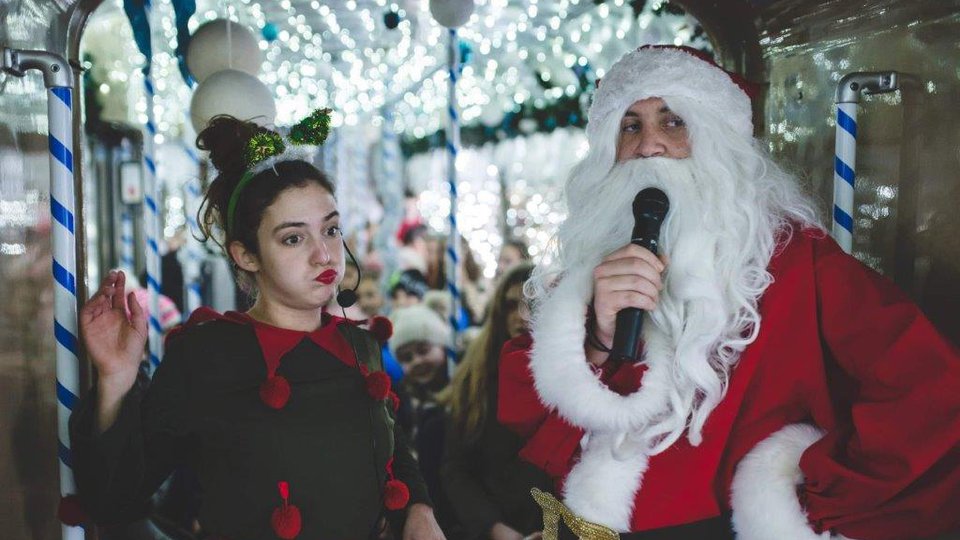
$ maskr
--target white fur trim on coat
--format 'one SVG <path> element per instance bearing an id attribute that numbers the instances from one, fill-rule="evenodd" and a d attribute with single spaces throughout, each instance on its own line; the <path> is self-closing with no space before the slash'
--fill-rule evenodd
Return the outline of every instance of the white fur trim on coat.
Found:
<path id="1" fill-rule="evenodd" d="M 583 450 L 577 463 L 565 479 L 563 493 L 565 504 L 576 514 L 590 521 L 601 524 L 621 532 L 629 532 L 636 496 L 648 465 L 648 456 L 641 450 L 632 446 L 624 434 L 592 434 L 584 437 Z"/>
<path id="2" fill-rule="evenodd" d="M 532 325 L 533 344 L 530 365 L 537 391 L 544 404 L 557 410 L 560 415 L 573 424 L 590 432 L 628 433 L 642 430 L 654 419 L 669 410 L 667 393 L 672 386 L 669 375 L 670 353 L 664 338 L 652 323 L 643 326 L 644 356 L 648 366 L 640 390 L 624 397 L 606 387 L 591 368 L 584 350 L 586 317 L 593 286 L 591 268 L 572 271 L 562 278 L 550 295 L 537 310 Z"/>
<path id="3" fill-rule="evenodd" d="M 584 351 L 585 328 L 587 308 L 592 291 L 592 274 L 590 270 L 579 270 L 567 274 L 538 309 L 532 326 L 534 343 L 530 363 L 536 389 L 542 402 L 573 424 L 585 429 L 587 434 L 581 442 L 584 451 L 564 481 L 564 502 L 579 516 L 622 532 L 628 532 L 638 490 L 648 463 L 648 445 L 641 432 L 652 420 L 669 409 L 667 392 L 670 387 L 668 362 L 670 357 L 664 339 L 651 323 L 644 326 L 644 355 L 648 366 L 641 389 L 624 397 L 607 388 L 591 368 Z"/>
<path id="4" fill-rule="evenodd" d="M 799 464 L 803 452 L 823 436 L 823 432 L 816 427 L 806 424 L 794 424 L 786 426 L 755 446 L 739 463 L 731 487 L 732 524 L 738 540 L 841 540 L 847 538 L 825 532 L 818 535 L 810 526 L 805 510 L 801 506 L 795 490 L 804 480 Z"/>

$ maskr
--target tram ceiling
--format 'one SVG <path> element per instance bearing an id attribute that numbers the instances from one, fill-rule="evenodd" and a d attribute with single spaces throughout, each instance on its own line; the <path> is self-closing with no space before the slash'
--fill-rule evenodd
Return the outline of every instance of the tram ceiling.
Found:
<path id="1" fill-rule="evenodd" d="M 385 105 L 396 104 L 393 116 L 398 131 L 430 133 L 442 127 L 446 102 L 447 31 L 432 18 L 427 0 L 350 0 L 324 3 L 317 0 L 239 1 L 200 0 L 190 24 L 191 32 L 208 19 L 230 18 L 254 30 L 265 57 L 260 77 L 272 90 L 278 105 L 277 124 L 289 124 L 317 106 L 329 106 L 343 116 L 335 122 L 358 123 L 364 118 L 377 117 Z M 545 107 L 559 99 L 581 95 L 623 53 L 642 44 L 674 42 L 712 51 L 713 45 L 700 24 L 680 6 L 697 2 L 666 3 L 655 0 L 611 0 L 598 4 L 590 0 L 478 0 L 470 21 L 459 29 L 460 51 L 465 57 L 459 99 L 464 121 L 492 123 L 505 112 L 523 106 Z M 172 65 L 175 30 L 170 2 L 154 2 L 153 27 L 154 65 Z M 128 28 L 112 27 L 110 43 L 115 47 L 117 30 L 129 37 L 124 53 L 95 50 L 91 53 L 137 58 L 120 0 L 105 0 L 91 17 L 86 40 L 103 19 L 118 18 Z M 189 91 L 180 79 L 170 83 L 170 105 L 179 105 L 189 99 Z M 134 73 L 136 65 L 116 66 L 116 72 Z M 396 28 L 387 28 L 387 14 L 396 13 Z"/>

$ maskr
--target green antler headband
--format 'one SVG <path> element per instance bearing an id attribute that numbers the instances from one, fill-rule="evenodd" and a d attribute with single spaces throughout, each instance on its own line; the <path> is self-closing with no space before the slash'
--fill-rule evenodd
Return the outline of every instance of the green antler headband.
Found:
<path id="1" fill-rule="evenodd" d="M 297 160 L 309 161 L 312 155 L 311 146 L 322 146 L 329 133 L 331 108 L 318 109 L 292 127 L 286 140 L 278 133 L 268 130 L 256 134 L 248 141 L 243 156 L 247 168 L 231 195 L 227 206 L 227 231 L 233 231 L 235 211 L 240 195 L 248 183 L 258 174 L 273 167 L 278 163 Z"/>

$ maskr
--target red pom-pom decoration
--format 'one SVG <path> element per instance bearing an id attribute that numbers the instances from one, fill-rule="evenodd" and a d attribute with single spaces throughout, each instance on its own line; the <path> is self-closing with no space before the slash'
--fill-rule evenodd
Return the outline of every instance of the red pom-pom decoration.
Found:
<path id="1" fill-rule="evenodd" d="M 608 379 L 607 386 L 613 391 L 623 396 L 629 395 L 635 392 L 640 388 L 643 375 L 645 371 L 645 366 L 629 363 L 625 363 Z"/>
<path id="2" fill-rule="evenodd" d="M 291 540 L 297 537 L 301 529 L 302 523 L 299 509 L 294 505 L 285 504 L 275 509 L 272 514 L 271 519 L 271 524 L 274 531 L 277 536 L 285 540 Z"/>
<path id="3" fill-rule="evenodd" d="M 393 326 L 390 320 L 385 317 L 379 316 L 374 316 L 369 323 L 369 330 L 382 345 L 389 340 L 393 333 Z"/>
<path id="4" fill-rule="evenodd" d="M 399 510 L 405 508 L 408 502 L 410 495 L 408 487 L 403 481 L 392 479 L 386 482 L 384 493 L 384 505 L 389 510 Z"/>
<path id="5" fill-rule="evenodd" d="M 285 540 L 293 540 L 300 532 L 302 523 L 299 509 L 294 505 L 290 505 L 288 501 L 289 497 L 289 484 L 285 480 L 278 483 L 280 495 L 283 501 L 282 505 L 274 510 L 271 517 L 271 524 L 274 531 L 277 536 Z"/>
<path id="6" fill-rule="evenodd" d="M 400 404 L 400 400 L 398 396 L 394 391 L 389 391 L 388 398 L 390 399 L 394 412 L 398 412 Z"/>
<path id="7" fill-rule="evenodd" d="M 291 389 L 288 381 L 283 376 L 278 375 L 267 378 L 261 385 L 259 391 L 261 400 L 268 406 L 274 409 L 279 409 L 284 407 L 290 397 Z"/>
<path id="8" fill-rule="evenodd" d="M 70 526 L 78 526 L 87 521 L 85 513 L 80 503 L 78 496 L 71 494 L 60 498 L 57 513 L 58 519 L 64 524 Z"/>
<path id="9" fill-rule="evenodd" d="M 381 400 L 386 399 L 391 389 L 391 381 L 388 375 L 381 371 L 376 371 L 365 375 L 366 389 L 369 395 L 375 400 Z"/>

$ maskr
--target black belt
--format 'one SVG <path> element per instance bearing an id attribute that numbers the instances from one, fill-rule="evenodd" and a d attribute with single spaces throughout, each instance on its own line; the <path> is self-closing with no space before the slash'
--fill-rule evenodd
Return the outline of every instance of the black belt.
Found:
<path id="1" fill-rule="evenodd" d="M 685 524 L 645 531 L 618 534 L 621 540 L 734 540 L 729 513 L 717 517 Z M 567 527 L 563 520 L 559 521 L 558 540 L 577 540 L 577 536 Z"/>

